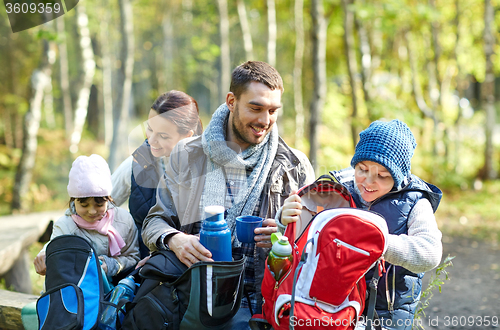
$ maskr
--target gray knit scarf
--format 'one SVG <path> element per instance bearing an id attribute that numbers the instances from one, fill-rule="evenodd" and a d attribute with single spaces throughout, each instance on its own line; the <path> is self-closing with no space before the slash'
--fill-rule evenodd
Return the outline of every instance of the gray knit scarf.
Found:
<path id="1" fill-rule="evenodd" d="M 235 233 L 236 217 L 242 215 L 252 215 L 257 204 L 269 173 L 278 148 L 278 133 L 276 124 L 260 144 L 250 146 L 241 153 L 237 153 L 226 144 L 226 130 L 230 112 L 225 102 L 215 111 L 209 124 L 202 135 L 202 144 L 204 152 L 207 156 L 207 173 L 205 181 L 203 200 L 203 209 L 210 205 L 225 205 L 225 193 L 221 193 L 222 188 L 225 192 L 226 180 L 223 168 L 236 168 L 244 171 L 248 167 L 253 168 L 251 175 L 247 177 L 247 184 L 239 190 L 238 195 L 234 197 L 234 202 L 227 215 L 226 220 L 232 233 Z M 236 246 L 241 245 L 235 237 Z"/>

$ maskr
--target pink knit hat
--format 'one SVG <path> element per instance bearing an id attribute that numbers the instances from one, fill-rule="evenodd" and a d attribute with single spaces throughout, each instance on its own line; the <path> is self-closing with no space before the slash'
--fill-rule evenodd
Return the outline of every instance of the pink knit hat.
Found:
<path id="1" fill-rule="evenodd" d="M 106 161 L 100 156 L 96 154 L 92 154 L 90 157 L 84 156 L 80 156 L 73 162 L 72 167 L 69 173 L 69 182 L 67 188 L 68 193 L 70 197 L 80 198 L 89 197 L 102 197 L 109 196 L 112 190 L 111 175 L 109 167 Z"/>

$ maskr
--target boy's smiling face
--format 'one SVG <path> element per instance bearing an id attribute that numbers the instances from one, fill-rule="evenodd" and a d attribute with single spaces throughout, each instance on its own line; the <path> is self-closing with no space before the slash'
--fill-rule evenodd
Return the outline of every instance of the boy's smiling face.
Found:
<path id="1" fill-rule="evenodd" d="M 359 190 L 364 201 L 371 202 L 391 191 L 394 185 L 394 181 L 389 171 L 383 166 L 375 162 L 369 161 L 363 161 L 355 164 L 355 181 L 356 185 Z"/>

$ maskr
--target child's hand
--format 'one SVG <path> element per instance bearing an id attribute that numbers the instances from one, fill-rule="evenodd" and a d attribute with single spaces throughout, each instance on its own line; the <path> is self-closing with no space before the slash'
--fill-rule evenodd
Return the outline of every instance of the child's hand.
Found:
<path id="1" fill-rule="evenodd" d="M 104 271 L 104 273 L 108 274 L 107 273 L 107 264 L 105 263 L 105 259 L 101 256 L 98 257 L 98 258 L 101 262 L 101 266 Z"/>
<path id="2" fill-rule="evenodd" d="M 297 191 L 293 190 L 290 195 L 284 202 L 281 217 L 281 221 L 283 225 L 287 225 L 298 220 L 301 213 L 302 206 L 301 202 L 301 198 L 297 195 Z"/>
<path id="3" fill-rule="evenodd" d="M 150 256 L 148 256 L 139 261 L 135 268 L 136 269 L 142 267 L 150 258 Z"/>
<path id="4" fill-rule="evenodd" d="M 35 257 L 34 262 L 34 264 L 36 272 L 40 275 L 46 275 L 46 255 L 45 250 L 43 250 L 39 252 L 39 254 Z"/>

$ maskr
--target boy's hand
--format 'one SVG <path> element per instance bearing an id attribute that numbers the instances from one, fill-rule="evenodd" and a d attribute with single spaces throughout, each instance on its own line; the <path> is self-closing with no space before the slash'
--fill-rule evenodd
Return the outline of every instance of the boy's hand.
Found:
<path id="1" fill-rule="evenodd" d="M 35 257 L 34 262 L 34 264 L 36 272 L 40 275 L 46 275 L 46 264 L 45 262 L 46 258 L 46 254 L 44 250 L 43 250 L 39 252 L 39 254 Z"/>
<path id="2" fill-rule="evenodd" d="M 302 209 L 301 198 L 297 195 L 297 191 L 293 190 L 290 195 L 287 199 L 285 199 L 281 215 L 281 221 L 283 225 L 287 225 L 298 220 Z"/>

